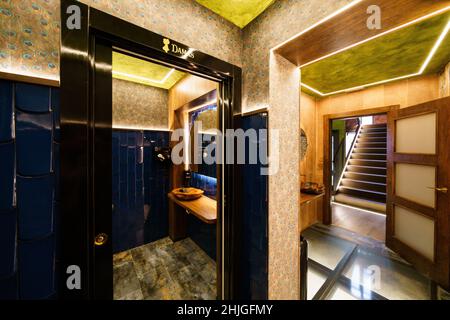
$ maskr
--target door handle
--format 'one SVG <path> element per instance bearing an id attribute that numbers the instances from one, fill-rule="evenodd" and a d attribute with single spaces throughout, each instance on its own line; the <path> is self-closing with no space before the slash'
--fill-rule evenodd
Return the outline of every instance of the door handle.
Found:
<path id="1" fill-rule="evenodd" d="M 428 189 L 432 189 L 438 192 L 440 192 L 446 194 L 448 193 L 448 188 L 446 187 L 427 187 Z"/>
<path id="2" fill-rule="evenodd" d="M 104 233 L 99 233 L 95 238 L 94 243 L 96 246 L 100 246 L 104 245 L 107 241 L 108 239 L 108 235 Z"/>

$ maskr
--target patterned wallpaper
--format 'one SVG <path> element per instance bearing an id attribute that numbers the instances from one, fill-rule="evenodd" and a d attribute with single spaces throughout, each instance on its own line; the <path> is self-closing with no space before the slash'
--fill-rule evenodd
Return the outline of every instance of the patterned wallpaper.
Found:
<path id="1" fill-rule="evenodd" d="M 248 111 L 261 108 L 268 107 L 269 103 L 269 57 L 270 49 L 275 46 L 324 18 L 333 12 L 351 2 L 353 0 L 317 0 L 311 1 L 289 0 L 277 1 L 246 27 L 243 30 L 243 54 L 242 62 L 244 71 L 243 76 L 243 110 Z"/>
<path id="2" fill-rule="evenodd" d="M 113 79 L 113 127 L 143 129 L 168 130 L 168 90 L 117 79 Z"/>
<path id="3" fill-rule="evenodd" d="M 157 33 L 164 35 L 236 65 L 241 65 L 241 29 L 194 1 L 190 0 L 83 0 L 82 2 L 114 15 Z M 56 79 L 59 79 L 59 66 L 60 0 L 0 0 L 0 71 L 25 74 Z"/>
<path id="4" fill-rule="evenodd" d="M 11 72 L 51 78 L 57 78 L 59 74 L 59 31 L 60 25 L 59 4 L 59 0 L 38 0 L 34 1 L 26 0 L 0 0 L 0 71 L 7 72 Z"/>

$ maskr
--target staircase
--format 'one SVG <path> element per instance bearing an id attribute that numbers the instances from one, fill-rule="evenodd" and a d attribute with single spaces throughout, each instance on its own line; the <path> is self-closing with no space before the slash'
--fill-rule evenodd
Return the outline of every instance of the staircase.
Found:
<path id="1" fill-rule="evenodd" d="M 387 163 L 386 159 L 387 145 L 387 129 L 386 124 L 363 125 L 356 141 L 355 145 L 347 165 L 344 169 L 344 173 L 334 198 L 335 202 L 341 203 L 382 213 L 386 213 L 386 167 Z"/>

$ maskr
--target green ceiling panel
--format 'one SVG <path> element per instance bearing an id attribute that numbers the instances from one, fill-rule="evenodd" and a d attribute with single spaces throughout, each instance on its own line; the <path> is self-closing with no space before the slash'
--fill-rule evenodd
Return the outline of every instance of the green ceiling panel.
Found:
<path id="1" fill-rule="evenodd" d="M 407 27 L 367 42 L 302 68 L 302 82 L 307 85 L 325 94 L 338 91 L 417 73 L 420 69 L 450 19 L 450 13 L 446 13 Z M 436 73 L 450 61 L 450 32 L 444 40 L 425 71 L 425 73 Z M 305 92 L 312 93 L 309 89 L 303 88 Z"/>
<path id="2" fill-rule="evenodd" d="M 113 52 L 113 77 L 119 79 L 133 82 L 165 89 L 169 89 L 185 76 L 185 73 L 141 59 L 136 58 L 123 54 L 117 52 Z"/>
<path id="3" fill-rule="evenodd" d="M 196 0 L 197 2 L 221 16 L 230 21 L 239 27 L 243 28 L 249 23 L 253 20 L 271 5 L 275 0 Z"/>

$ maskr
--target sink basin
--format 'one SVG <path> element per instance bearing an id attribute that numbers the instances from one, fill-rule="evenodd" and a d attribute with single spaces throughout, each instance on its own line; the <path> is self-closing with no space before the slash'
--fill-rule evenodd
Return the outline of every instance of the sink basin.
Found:
<path id="1" fill-rule="evenodd" d="M 185 201 L 194 200 L 199 198 L 203 195 L 204 191 L 196 188 L 192 188 L 190 187 L 188 188 L 179 188 L 172 190 L 172 192 L 175 196 L 177 199 Z"/>

